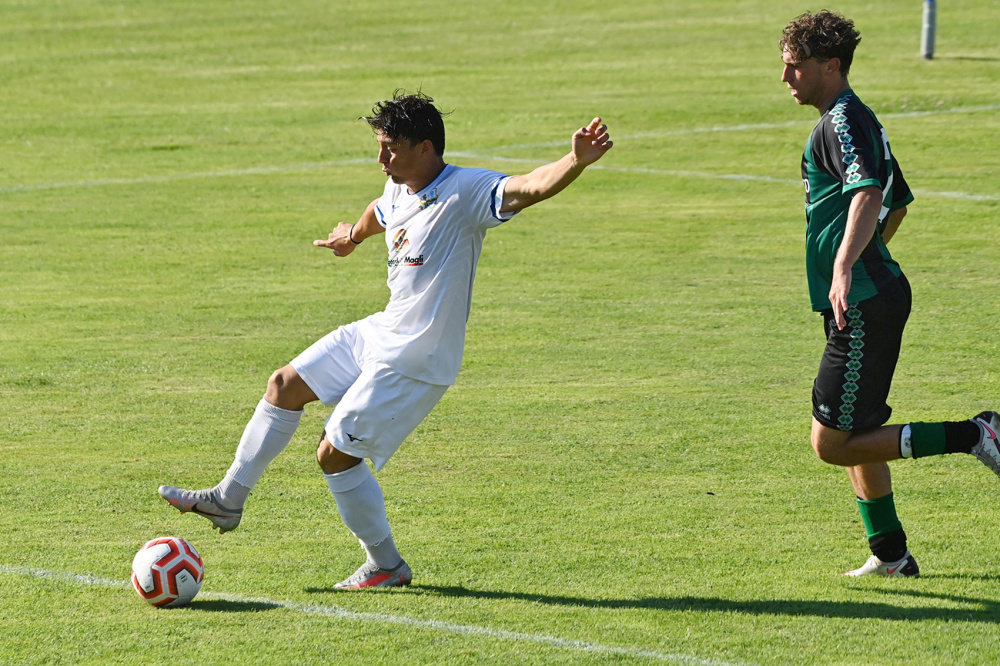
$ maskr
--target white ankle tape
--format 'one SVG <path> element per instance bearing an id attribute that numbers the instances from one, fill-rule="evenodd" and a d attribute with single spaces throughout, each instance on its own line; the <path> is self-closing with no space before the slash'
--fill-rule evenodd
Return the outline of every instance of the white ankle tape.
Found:
<path id="1" fill-rule="evenodd" d="M 913 456 L 911 432 L 911 428 L 908 424 L 901 427 L 899 447 L 901 457 L 906 458 L 912 458 Z"/>

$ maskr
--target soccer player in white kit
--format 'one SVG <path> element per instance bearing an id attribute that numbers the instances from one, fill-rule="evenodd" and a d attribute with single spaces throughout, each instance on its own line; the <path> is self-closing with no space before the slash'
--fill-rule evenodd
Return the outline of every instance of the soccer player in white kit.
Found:
<path id="1" fill-rule="evenodd" d="M 246 499 L 270 462 L 290 443 L 306 404 L 318 400 L 335 408 L 327 420 L 316 456 L 343 521 L 366 550 L 366 561 L 353 575 L 336 585 L 340 590 L 409 585 L 413 574 L 394 544 L 381 489 L 364 458 L 369 458 L 378 472 L 416 426 L 426 417 L 455 380 L 461 364 L 475 272 L 485 234 L 521 210 L 556 195 L 613 146 L 606 127 L 598 117 L 573 134 L 569 154 L 524 175 L 510 176 L 490 170 L 455 167 L 444 162 L 445 134 L 442 116 L 428 95 L 397 92 L 392 99 L 378 103 L 366 119 L 379 141 L 378 160 L 388 178 L 382 196 L 370 204 L 355 225 L 340 223 L 327 239 L 314 241 L 314 245 L 331 249 L 338 258 L 349 255 L 363 240 L 384 232 L 388 253 L 389 302 L 385 310 L 332 331 L 273 374 L 237 448 L 234 461 L 221 482 L 213 488 L 193 491 L 162 485 L 158 493 L 179 510 L 205 516 L 221 534 L 239 526 Z"/>

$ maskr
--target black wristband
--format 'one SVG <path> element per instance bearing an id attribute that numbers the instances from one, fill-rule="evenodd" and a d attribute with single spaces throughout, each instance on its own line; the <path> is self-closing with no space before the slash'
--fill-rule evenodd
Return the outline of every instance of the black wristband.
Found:
<path id="1" fill-rule="evenodd" d="M 352 226 L 349 232 L 349 240 L 356 245 L 360 245 L 362 241 L 355 241 L 353 238 L 353 230 L 355 225 L 352 225 Z"/>

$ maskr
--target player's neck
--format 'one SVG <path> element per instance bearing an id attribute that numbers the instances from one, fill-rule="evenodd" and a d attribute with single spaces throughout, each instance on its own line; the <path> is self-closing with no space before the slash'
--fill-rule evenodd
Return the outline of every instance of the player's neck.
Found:
<path id="1" fill-rule="evenodd" d="M 432 183 L 442 172 L 447 165 L 442 158 L 429 164 L 427 169 L 423 170 L 420 174 L 404 184 L 406 185 L 409 193 L 414 194 L 422 190 Z"/>
<path id="2" fill-rule="evenodd" d="M 846 76 L 840 79 L 836 85 L 831 86 L 828 91 L 815 106 L 821 115 L 825 113 L 842 93 L 851 88 Z"/>

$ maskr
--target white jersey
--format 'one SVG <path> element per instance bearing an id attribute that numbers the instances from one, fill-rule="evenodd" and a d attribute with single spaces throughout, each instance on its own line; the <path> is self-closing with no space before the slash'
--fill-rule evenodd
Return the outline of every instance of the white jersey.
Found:
<path id="1" fill-rule="evenodd" d="M 504 190 L 510 176 L 483 169 L 468 169 L 447 165 L 438 177 L 421 191 L 411 194 L 405 186 L 388 181 L 375 209 L 378 220 L 386 228 L 385 238 L 388 250 L 388 281 L 390 299 L 386 309 L 358 322 L 367 351 L 402 375 L 432 384 L 453 385 L 460 369 L 477 265 L 486 231 L 511 218 L 514 213 L 500 214 Z"/>

